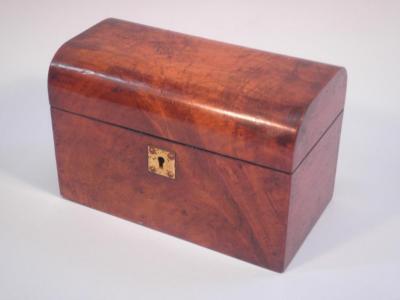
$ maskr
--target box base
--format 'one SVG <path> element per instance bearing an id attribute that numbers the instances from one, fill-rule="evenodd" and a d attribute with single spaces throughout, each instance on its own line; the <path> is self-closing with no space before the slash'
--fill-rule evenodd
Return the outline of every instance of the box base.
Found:
<path id="1" fill-rule="evenodd" d="M 341 123 L 341 115 L 334 123 L 293 174 L 285 173 L 165 140 L 75 114 L 51 108 L 58 172 L 61 194 L 66 198 L 82 204 L 175 236 L 240 259 L 282 273 L 332 196 Z M 176 153 L 175 178 L 171 179 L 148 171 L 148 146 L 153 146 Z"/>

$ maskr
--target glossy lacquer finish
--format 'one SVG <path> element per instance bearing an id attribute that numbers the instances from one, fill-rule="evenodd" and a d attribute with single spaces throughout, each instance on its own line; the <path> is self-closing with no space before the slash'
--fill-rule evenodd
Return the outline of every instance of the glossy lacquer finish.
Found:
<path id="1" fill-rule="evenodd" d="M 345 69 L 328 65 L 222 43 L 113 19 L 107 19 L 64 44 L 55 56 L 51 64 L 49 76 L 49 93 L 52 106 L 130 128 L 164 138 L 287 172 L 294 170 L 343 108 L 346 79 Z"/>
<path id="2" fill-rule="evenodd" d="M 277 271 L 283 271 L 332 196 L 341 119 L 335 122 L 313 151 L 314 156 L 308 156 L 293 176 L 226 157 L 170 142 L 55 109 L 52 113 L 61 194 L 65 197 L 86 205 L 187 240 L 249 262 Z M 154 145 L 176 153 L 176 176 L 174 180 L 147 171 L 147 145 Z"/>
<path id="3" fill-rule="evenodd" d="M 235 257 L 280 272 L 284 270 L 332 197 L 333 192 L 347 73 L 341 68 L 222 43 L 108 18 L 64 44 L 54 57 L 49 70 L 49 90 L 58 172 L 61 194 L 66 198 Z M 149 149 L 162 149 L 174 157 L 174 176 L 162 176 L 149 171 Z"/>

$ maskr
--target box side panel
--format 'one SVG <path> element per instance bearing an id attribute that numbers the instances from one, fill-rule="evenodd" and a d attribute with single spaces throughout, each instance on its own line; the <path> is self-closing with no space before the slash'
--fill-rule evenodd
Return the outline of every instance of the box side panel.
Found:
<path id="1" fill-rule="evenodd" d="M 343 113 L 341 113 L 323 136 L 319 142 L 304 160 L 292 176 L 292 181 L 288 225 L 286 248 L 285 266 L 287 266 L 320 216 L 331 199 L 333 194 L 340 136 Z"/>
<path id="2" fill-rule="evenodd" d="M 289 193 L 290 176 L 286 174 L 189 147 L 177 144 L 66 112 L 52 108 L 52 114 L 61 193 L 66 198 L 82 204 L 146 226 L 258 265 L 278 271 L 283 270 L 285 240 Z M 148 172 L 148 145 L 175 152 L 175 180 Z"/>

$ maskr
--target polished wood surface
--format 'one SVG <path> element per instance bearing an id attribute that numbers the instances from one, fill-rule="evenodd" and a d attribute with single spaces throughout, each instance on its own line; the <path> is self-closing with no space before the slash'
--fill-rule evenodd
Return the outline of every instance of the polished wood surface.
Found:
<path id="1" fill-rule="evenodd" d="M 107 19 L 67 42 L 56 53 L 49 70 L 49 90 L 58 172 L 61 194 L 66 198 L 258 265 L 281 272 L 285 269 L 332 197 L 346 88 L 346 71 L 342 68 L 199 38 L 114 19 Z M 175 161 L 169 170 L 156 171 L 158 158 L 148 158 L 151 149 L 161 149 Z"/>
<path id="2" fill-rule="evenodd" d="M 60 186 L 62 195 L 66 198 L 149 227 L 184 239 L 243 260 L 280 272 L 284 270 L 332 195 L 341 119 L 337 120 L 324 136 L 310 155 L 304 161 L 294 175 L 287 174 L 167 141 L 52 108 L 52 115 Z M 176 176 L 174 180 L 149 172 L 147 168 L 147 145 L 152 145 L 176 153 Z"/>
<path id="3" fill-rule="evenodd" d="M 74 38 L 61 47 L 52 61 L 49 73 L 49 93 L 52 106 L 164 138 L 287 172 L 292 173 L 343 108 L 347 72 L 342 68 L 199 38 L 114 19 L 107 19 Z"/>
<path id="4" fill-rule="evenodd" d="M 293 257 L 320 216 L 331 199 L 333 195 L 339 144 L 343 114 L 340 114 L 312 151 L 304 160 L 296 171 L 291 177 L 290 195 L 285 253 L 284 263 L 286 267 Z M 330 236 L 328 231 L 327 236 Z"/>

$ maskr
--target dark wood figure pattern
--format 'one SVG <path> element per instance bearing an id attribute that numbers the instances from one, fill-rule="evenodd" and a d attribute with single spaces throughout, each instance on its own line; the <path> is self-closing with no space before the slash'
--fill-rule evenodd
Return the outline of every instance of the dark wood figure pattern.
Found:
<path id="1" fill-rule="evenodd" d="M 346 72 L 343 68 L 218 42 L 114 19 L 107 19 L 67 42 L 57 52 L 49 69 L 49 90 L 58 172 L 61 194 L 66 198 L 261 266 L 282 273 L 332 197 L 346 87 Z M 169 157 L 174 160 L 173 172 L 164 177 L 148 170 L 148 151 L 154 147 L 168 151 L 162 162 Z"/>

